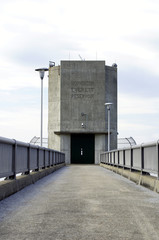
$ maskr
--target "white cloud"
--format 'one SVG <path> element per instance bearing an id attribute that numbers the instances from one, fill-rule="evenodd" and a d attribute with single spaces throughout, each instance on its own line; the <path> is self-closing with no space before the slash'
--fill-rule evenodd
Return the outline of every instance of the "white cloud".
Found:
<path id="1" fill-rule="evenodd" d="M 18 140 L 23 141 L 29 142 L 34 136 L 40 136 L 40 109 L 35 109 L 30 107 L 30 108 L 25 107 L 24 109 L 18 109 L 10 112 L 5 110 L 1 111 L 0 112 L 0 128 L 1 136 L 4 136 L 8 138 L 13 138 Z M 48 111 L 44 110 L 44 114 L 43 119 L 44 117 L 44 122 L 43 137 L 47 137 L 48 134 L 47 129 L 47 118 L 48 120 L 47 112 Z"/>
<path id="2" fill-rule="evenodd" d="M 119 96 L 118 127 L 119 137 L 127 137 L 131 136 L 135 139 L 138 144 L 143 142 L 147 142 L 154 141 L 158 139 L 159 139 L 159 127 L 158 123 L 159 115 L 159 98 L 147 98 L 142 97 L 142 98 L 134 96 L 133 95 L 129 96 L 125 94 L 120 94 Z"/>
<path id="3" fill-rule="evenodd" d="M 130 136 L 134 138 L 137 144 L 145 143 L 148 142 L 157 141 L 159 138 L 159 128 L 157 124 L 153 126 L 151 122 L 145 122 L 144 120 L 142 124 L 135 123 L 133 120 L 128 121 L 124 121 L 124 119 L 123 119 L 119 121 L 119 134 L 118 136 L 119 138 L 130 137 Z"/>
<path id="4" fill-rule="evenodd" d="M 119 94 L 118 102 L 119 114 L 120 115 L 125 115 L 123 114 L 130 115 L 134 115 L 141 114 L 139 115 L 150 114 L 159 114 L 159 97 L 157 98 L 138 97 L 131 95 L 123 94 Z"/>
<path id="5" fill-rule="evenodd" d="M 36 109 L 33 110 L 29 96 L 23 92 L 25 88 L 29 88 L 40 89 L 40 80 L 35 68 L 48 66 L 50 60 L 54 60 L 58 65 L 62 59 L 79 59 L 79 53 L 85 60 L 90 59 L 106 60 L 106 64 L 110 65 L 114 62 L 118 63 L 119 101 L 119 124 L 120 132 L 127 135 L 132 131 L 138 139 L 140 134 L 147 139 L 145 132 L 154 137 L 157 135 L 158 129 L 157 120 L 159 116 L 159 111 L 158 107 L 159 103 L 158 92 L 159 85 L 158 81 L 159 77 L 159 69 L 157 65 L 159 61 L 159 49 L 158 45 L 159 35 L 158 31 L 159 27 L 159 2 L 154 0 L 113 0 L 115 1 L 105 0 L 94 1 L 88 0 L 75 1 L 35 0 L 1 0 L 0 7 L 0 29 L 1 33 L 0 44 L 0 49 L 1 53 L 0 60 L 1 69 L 0 82 L 0 86 L 1 116 L 1 134 L 14 137 L 31 136 L 37 127 L 36 123 L 39 117 L 36 113 Z M 12 99 L 16 103 L 21 100 L 25 102 L 24 111 L 17 107 L 19 111 L 12 112 L 13 105 L 11 103 Z M 44 78 L 44 88 L 48 87 L 47 77 Z M 14 94 L 19 88 L 22 92 L 17 92 L 17 99 Z M 32 120 L 27 118 L 28 115 L 32 116 Z M 28 99 L 28 107 L 26 104 Z M 24 115 L 24 119 L 20 118 Z M 142 117 L 144 121 L 142 125 Z M 36 94 L 32 92 L 29 94 Z"/>

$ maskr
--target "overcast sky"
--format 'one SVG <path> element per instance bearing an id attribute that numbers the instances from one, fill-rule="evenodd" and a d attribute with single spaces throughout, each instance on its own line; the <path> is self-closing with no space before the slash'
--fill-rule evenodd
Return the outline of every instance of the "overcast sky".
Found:
<path id="1" fill-rule="evenodd" d="M 112 65 L 115 61 L 118 66 L 118 130 L 120 138 L 132 136 L 138 143 L 153 141 L 159 139 L 159 26 L 159 0 L 100 0 L 96 1 L 88 0 L 82 0 L 78 1 L 72 0 L 0 0 L 0 67 L 0 135 L 4 137 L 12 138 L 23 141 L 29 142 L 33 136 L 40 136 L 40 79 L 35 69 L 41 67 L 48 67 L 50 60 L 55 61 L 56 65 L 60 64 L 60 60 L 80 60 L 79 54 L 86 60 L 105 60 L 107 65 Z M 44 81 L 44 137 L 47 137 L 47 122 L 48 118 L 47 103 L 48 79 L 46 74 Z"/>

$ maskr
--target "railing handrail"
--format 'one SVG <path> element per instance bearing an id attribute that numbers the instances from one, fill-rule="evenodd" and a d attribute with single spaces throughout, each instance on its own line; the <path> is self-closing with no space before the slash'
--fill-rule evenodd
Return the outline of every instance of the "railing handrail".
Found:
<path id="1" fill-rule="evenodd" d="M 30 174 L 30 171 L 33 170 L 39 171 L 40 168 L 44 168 L 59 164 L 65 162 L 65 154 L 59 151 L 52 149 L 39 146 L 15 140 L 16 139 L 9 139 L 4 137 L 0 137 L 0 178 L 2 177 L 6 177 L 14 179 L 16 178 L 16 174 L 20 172 L 27 174 Z"/>
<path id="2" fill-rule="evenodd" d="M 118 166 L 125 168 L 133 169 L 136 170 L 141 171 L 141 173 L 145 172 L 152 173 L 156 173 L 159 180 L 159 140 L 156 141 L 148 143 L 143 143 L 139 145 L 135 145 L 133 146 L 120 149 L 117 149 L 101 153 L 100 155 L 100 159 L 101 163 Z"/>

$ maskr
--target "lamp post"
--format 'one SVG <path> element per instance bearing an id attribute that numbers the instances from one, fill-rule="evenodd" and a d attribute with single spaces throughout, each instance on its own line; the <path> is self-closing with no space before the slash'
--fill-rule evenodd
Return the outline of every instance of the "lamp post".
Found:
<path id="1" fill-rule="evenodd" d="M 48 71 L 48 68 L 38 68 L 40 69 L 35 69 L 35 71 L 38 71 L 40 76 L 41 82 L 41 129 L 40 132 L 41 130 L 40 139 L 40 146 L 42 147 L 43 132 L 43 80 L 45 72 L 46 71 Z"/>
<path id="2" fill-rule="evenodd" d="M 105 103 L 105 106 L 107 106 L 108 114 L 108 151 L 110 151 L 110 108 L 113 103 Z"/>

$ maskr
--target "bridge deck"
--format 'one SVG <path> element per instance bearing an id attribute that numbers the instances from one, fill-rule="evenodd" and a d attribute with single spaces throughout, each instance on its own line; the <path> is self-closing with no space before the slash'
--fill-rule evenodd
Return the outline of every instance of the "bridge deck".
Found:
<path id="1" fill-rule="evenodd" d="M 6 240 L 22 240 L 26 239 L 30 240 L 35 239 L 42 240 L 46 239 L 63 240 L 103 240 L 116 239 L 120 240 L 131 239 L 139 239 L 155 240 L 159 239 L 159 229 L 158 225 L 159 219 L 159 194 L 137 185 L 122 177 L 108 170 L 98 166 L 92 165 L 71 165 L 63 168 L 8 198 L 0 202 L 0 239 Z"/>

